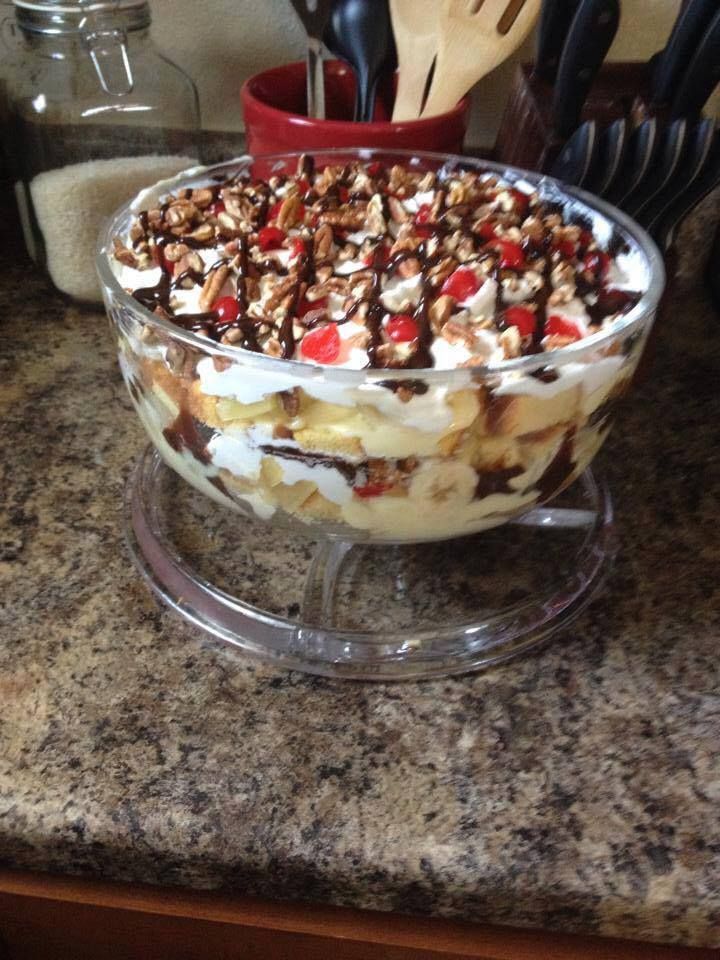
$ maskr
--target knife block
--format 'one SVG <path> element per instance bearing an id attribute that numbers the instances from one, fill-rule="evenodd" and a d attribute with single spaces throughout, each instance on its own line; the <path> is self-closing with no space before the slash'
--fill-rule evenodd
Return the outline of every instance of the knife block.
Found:
<path id="1" fill-rule="evenodd" d="M 518 67 L 496 140 L 493 156 L 498 161 L 532 170 L 548 170 L 564 144 L 565 140 L 556 136 L 553 130 L 552 106 L 553 94 L 552 86 L 533 77 L 533 64 L 525 63 Z M 593 118 L 605 125 L 621 117 L 629 118 L 636 124 L 648 115 L 650 69 L 646 62 L 616 62 L 603 65 L 585 103 L 580 122 Z"/>

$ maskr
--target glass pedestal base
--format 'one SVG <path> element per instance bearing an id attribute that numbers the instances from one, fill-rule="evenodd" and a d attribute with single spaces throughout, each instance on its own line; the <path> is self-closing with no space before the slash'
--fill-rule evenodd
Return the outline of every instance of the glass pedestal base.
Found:
<path id="1" fill-rule="evenodd" d="M 127 484 L 125 503 L 126 534 L 134 562 L 153 591 L 182 617 L 218 638 L 285 667 L 328 676 L 376 680 L 417 679 L 478 670 L 532 649 L 570 622 L 595 595 L 614 553 L 612 506 L 607 491 L 596 483 L 589 469 L 556 500 L 500 527 L 469 537 L 442 542 L 392 546 L 315 540 L 242 517 L 194 490 L 164 464 L 152 447 L 146 448 Z"/>

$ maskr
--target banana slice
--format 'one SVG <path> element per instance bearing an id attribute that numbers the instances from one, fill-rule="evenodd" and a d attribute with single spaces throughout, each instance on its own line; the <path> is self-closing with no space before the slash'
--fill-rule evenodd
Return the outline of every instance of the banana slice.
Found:
<path id="1" fill-rule="evenodd" d="M 436 461 L 423 463 L 413 476 L 409 491 L 410 499 L 423 504 L 447 504 L 451 501 L 460 507 L 469 504 L 473 499 L 477 485 L 477 475 L 474 469 L 467 464 L 457 461 Z"/>

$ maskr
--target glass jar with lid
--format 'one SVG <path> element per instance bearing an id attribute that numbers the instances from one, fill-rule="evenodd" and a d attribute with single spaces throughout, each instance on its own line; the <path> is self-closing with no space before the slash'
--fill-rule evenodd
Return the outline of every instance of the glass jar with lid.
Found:
<path id="1" fill-rule="evenodd" d="M 146 0 L 108 0 L 101 2 L 50 0 L 14 0 L 15 21 L 12 25 L 11 68 L 7 83 L 9 114 L 8 158 L 28 252 L 48 273 L 57 289 L 76 301 L 93 304 L 102 301 L 94 267 L 94 248 L 102 220 L 141 187 L 198 162 L 200 149 L 200 122 L 197 90 L 187 74 L 158 51 L 150 38 L 150 8 Z"/>

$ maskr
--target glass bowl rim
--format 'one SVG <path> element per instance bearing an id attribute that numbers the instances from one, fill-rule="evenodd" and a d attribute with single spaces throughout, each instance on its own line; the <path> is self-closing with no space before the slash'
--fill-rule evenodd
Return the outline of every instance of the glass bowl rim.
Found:
<path id="1" fill-rule="evenodd" d="M 241 364 L 279 374 L 294 375 L 302 379 L 328 377 L 334 382 L 355 385 L 359 382 L 418 380 L 440 383 L 465 382 L 470 374 L 473 380 L 489 379 L 507 373 L 524 373 L 548 366 L 558 366 L 575 361 L 613 341 L 621 334 L 631 333 L 656 310 L 665 286 L 665 267 L 659 249 L 647 232 L 627 215 L 610 204 L 579 188 L 566 185 L 557 179 L 544 174 L 474 156 L 389 148 L 344 147 L 293 151 L 255 156 L 247 154 L 217 164 L 193 166 L 145 187 L 113 213 L 101 229 L 96 248 L 96 269 L 104 289 L 109 288 L 122 305 L 172 338 L 209 355 L 223 356 Z M 547 186 L 595 211 L 631 237 L 645 257 L 650 281 L 637 304 L 607 330 L 596 333 L 575 343 L 545 352 L 469 367 L 441 368 L 347 368 L 272 357 L 231 345 L 221 344 L 186 330 L 154 314 L 125 291 L 110 267 L 110 256 L 113 238 L 120 233 L 119 224 L 133 214 L 136 202 L 143 194 L 166 184 L 181 185 L 182 181 L 208 178 L 256 160 L 277 162 L 300 158 L 303 154 L 337 157 L 352 155 L 366 162 L 384 156 L 415 158 L 474 166 L 479 170 L 512 177 L 512 183 L 526 179 L 538 189 Z"/>

